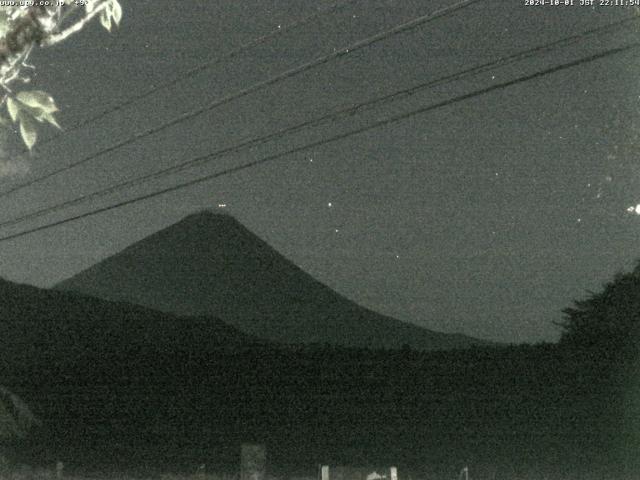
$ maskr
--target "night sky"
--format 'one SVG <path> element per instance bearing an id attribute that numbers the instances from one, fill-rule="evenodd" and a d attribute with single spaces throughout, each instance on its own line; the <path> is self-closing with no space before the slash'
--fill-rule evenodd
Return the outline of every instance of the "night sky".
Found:
<path id="1" fill-rule="evenodd" d="M 0 275 L 6 279 L 47 287 L 199 209 L 210 208 L 236 216 L 243 224 L 313 276 L 364 306 L 432 329 L 509 342 L 555 341 L 562 309 L 611 278 L 617 271 L 629 269 L 640 255 L 640 215 L 627 210 L 640 203 L 640 49 L 635 49 L 485 94 L 189 188 L 0 244 Z M 0 192 L 76 161 L 146 129 L 372 35 L 448 5 L 454 1 L 360 0 L 283 34 L 98 121 L 84 122 L 95 114 L 223 55 L 243 44 L 333 4 L 326 0 L 134 0 L 122 0 L 124 16 L 121 28 L 109 34 L 97 22 L 59 46 L 37 52 L 31 59 L 38 69 L 32 87 L 47 90 L 59 103 L 61 126 L 85 125 L 37 147 L 31 155 L 21 154 L 19 139 L 9 132 L 2 137 Z M 95 159 L 91 162 L 1 198 L 1 221 L 320 116 L 328 111 L 360 103 L 633 15 L 636 11 L 622 6 L 593 7 L 525 6 L 524 0 L 487 0 L 333 60 Z M 639 21 L 532 58 L 438 87 L 215 160 L 203 166 L 1 231 L 2 236 L 355 129 L 379 120 L 639 40 Z M 44 129 L 40 141 L 57 133 Z"/>

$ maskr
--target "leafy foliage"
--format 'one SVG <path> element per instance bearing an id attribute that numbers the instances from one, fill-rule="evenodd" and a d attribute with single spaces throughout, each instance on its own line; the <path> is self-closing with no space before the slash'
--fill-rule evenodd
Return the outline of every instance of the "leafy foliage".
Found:
<path id="1" fill-rule="evenodd" d="M 622 348 L 637 351 L 640 329 L 640 262 L 638 262 L 634 270 L 628 273 L 617 274 L 612 281 L 604 285 L 602 291 L 595 293 L 591 293 L 587 299 L 574 301 L 574 306 L 562 310 L 565 315 L 564 321 L 560 324 L 563 329 L 561 343 L 590 348 L 608 349 L 617 350 Z"/>
<path id="2" fill-rule="evenodd" d="M 111 32 L 112 24 L 113 22 L 118 26 L 122 17 L 122 8 L 117 0 L 112 0 L 108 2 L 107 1 L 107 5 L 100 15 L 100 21 L 104 28 Z M 91 9 L 95 8 L 95 2 L 92 2 L 87 5 L 88 12 Z"/>
<path id="3" fill-rule="evenodd" d="M 0 6 L 0 86 L 4 92 L 0 100 L 0 107 L 5 106 L 12 122 L 18 126 L 23 141 L 30 150 L 37 140 L 37 123 L 47 123 L 60 129 L 54 115 L 58 110 L 52 97 L 44 91 L 18 91 L 17 85 L 29 83 L 30 77 L 25 71 L 32 72 L 36 68 L 26 62 L 34 47 L 45 47 L 59 43 L 80 30 L 97 15 L 104 29 L 111 31 L 113 25 L 119 25 L 122 17 L 122 8 L 118 0 L 84 0 L 80 2 L 67 2 L 61 6 L 52 1 L 50 5 L 12 6 Z M 9 126 L 10 122 L 0 117 L 0 125 Z"/>
<path id="4" fill-rule="evenodd" d="M 53 98 L 43 91 L 24 91 L 19 93 L 14 97 L 7 97 L 7 107 L 11 120 L 19 125 L 21 136 L 26 146 L 31 149 L 35 143 L 37 138 L 36 122 L 46 122 L 58 128 L 61 128 L 57 122 L 53 114 L 58 111 Z"/>

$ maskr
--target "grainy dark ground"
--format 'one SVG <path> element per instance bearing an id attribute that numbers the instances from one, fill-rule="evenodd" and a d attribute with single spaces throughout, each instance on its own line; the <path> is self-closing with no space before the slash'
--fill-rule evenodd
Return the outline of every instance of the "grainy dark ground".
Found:
<path id="1" fill-rule="evenodd" d="M 240 351 L 147 353 L 141 356 L 87 358 L 60 371 L 14 386 L 46 421 L 42 430 L 18 450 L 26 461 L 49 463 L 60 457 L 72 468 L 101 471 L 117 468 L 123 471 L 189 472 L 204 462 L 212 471 L 233 473 L 238 463 L 239 445 L 249 440 L 267 444 L 269 471 L 278 477 L 296 474 L 315 475 L 318 464 L 395 465 L 410 478 L 453 478 L 466 465 L 476 478 L 628 478 L 623 470 L 634 468 L 638 420 L 633 368 L 631 359 L 595 357 L 591 353 L 564 351 L 554 344 L 435 353 L 352 350 L 318 347 L 295 351 L 258 346 Z"/>

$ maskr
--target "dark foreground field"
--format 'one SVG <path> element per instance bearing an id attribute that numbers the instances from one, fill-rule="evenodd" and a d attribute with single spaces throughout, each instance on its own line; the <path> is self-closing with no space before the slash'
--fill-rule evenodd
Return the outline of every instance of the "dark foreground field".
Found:
<path id="1" fill-rule="evenodd" d="M 397 465 L 402 478 L 423 479 L 455 478 L 465 465 L 476 479 L 554 479 L 639 478 L 640 398 L 638 369 L 634 357 L 618 352 L 575 351 L 551 345 L 487 348 L 447 352 L 379 351 L 311 347 L 289 349 L 258 345 L 231 350 L 220 349 L 208 353 L 136 351 L 94 356 L 89 353 L 64 362 L 40 357 L 36 368 L 14 365 L 10 386 L 32 405 L 45 424 L 28 440 L 13 447 L 16 461 L 32 465 L 52 465 L 59 459 L 65 462 L 69 473 L 117 471 L 139 476 L 173 472 L 192 473 L 203 463 L 209 472 L 236 474 L 240 443 L 255 441 L 267 444 L 269 473 L 281 479 L 297 475 L 316 477 L 318 464 Z"/>

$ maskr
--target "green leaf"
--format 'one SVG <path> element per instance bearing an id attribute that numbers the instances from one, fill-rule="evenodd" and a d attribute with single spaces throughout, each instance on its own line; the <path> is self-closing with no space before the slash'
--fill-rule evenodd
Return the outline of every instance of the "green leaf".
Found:
<path id="1" fill-rule="evenodd" d="M 54 116 L 51 112 L 47 112 L 42 110 L 40 110 L 36 112 L 32 112 L 37 120 L 41 122 L 47 122 L 59 129 L 61 129 L 60 125 L 57 122 Z"/>
<path id="2" fill-rule="evenodd" d="M 111 15 L 109 11 L 108 12 L 109 8 L 108 7 L 100 13 L 100 21 L 104 28 L 108 30 L 109 31 L 111 31 Z"/>
<path id="3" fill-rule="evenodd" d="M 9 29 L 9 18 L 6 12 L 2 11 L 0 11 L 0 38 L 4 38 L 6 35 Z"/>
<path id="4" fill-rule="evenodd" d="M 122 17 L 122 8 L 118 0 L 112 0 L 111 4 L 112 8 L 112 12 L 111 12 L 113 20 L 114 21 L 116 25 L 119 25 Z"/>
<path id="5" fill-rule="evenodd" d="M 52 97 L 44 91 L 21 91 L 16 96 L 17 100 L 26 105 L 33 108 L 40 109 L 46 112 L 52 113 L 58 111 L 58 109 Z"/>
<path id="6" fill-rule="evenodd" d="M 25 144 L 30 151 L 37 140 L 37 132 L 36 127 L 32 119 L 27 116 L 22 114 L 19 119 L 20 123 L 20 130 L 21 136 Z"/>
<path id="7" fill-rule="evenodd" d="M 7 109 L 12 121 L 15 122 L 17 118 L 19 110 L 19 104 L 12 99 L 14 98 L 8 97 L 7 100 Z"/>

